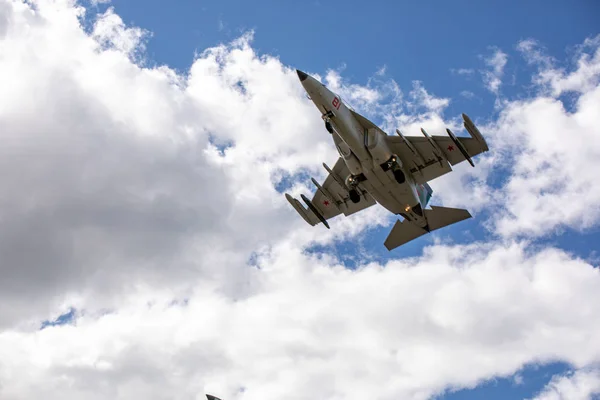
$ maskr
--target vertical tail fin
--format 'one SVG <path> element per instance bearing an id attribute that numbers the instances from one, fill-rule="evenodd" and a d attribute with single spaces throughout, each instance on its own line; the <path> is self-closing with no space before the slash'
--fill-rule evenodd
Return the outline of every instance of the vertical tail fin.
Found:
<path id="1" fill-rule="evenodd" d="M 419 190 L 419 200 L 423 209 L 425 209 L 427 206 L 432 196 L 433 191 L 431 187 L 426 183 L 425 183 L 421 185 L 422 190 Z"/>

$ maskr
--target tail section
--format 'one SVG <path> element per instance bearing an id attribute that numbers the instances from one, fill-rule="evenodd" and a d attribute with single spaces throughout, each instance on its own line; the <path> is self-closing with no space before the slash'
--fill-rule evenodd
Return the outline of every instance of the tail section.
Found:
<path id="1" fill-rule="evenodd" d="M 423 211 L 428 224 L 427 228 L 422 228 L 414 224 L 407 220 L 401 221 L 397 221 L 384 243 L 385 247 L 390 251 L 395 248 L 407 243 L 431 231 L 436 230 L 467 219 L 472 217 L 468 210 L 433 206 L 431 210 L 427 209 Z"/>
<path id="2" fill-rule="evenodd" d="M 427 206 L 432 196 L 433 191 L 431 187 L 430 187 L 428 183 L 423 183 L 425 184 L 420 185 L 419 184 L 420 188 L 419 190 L 418 188 L 419 200 L 424 210 Z"/>
<path id="3" fill-rule="evenodd" d="M 390 233 L 384 243 L 385 247 L 390 251 L 395 248 L 407 243 L 429 232 L 426 231 L 426 230 L 414 224 L 407 220 L 402 221 L 398 220 L 392 229 Z"/>
<path id="4" fill-rule="evenodd" d="M 468 210 L 435 206 L 431 206 L 432 210 L 425 210 L 424 213 L 430 230 L 436 230 L 441 228 L 467 219 L 472 217 Z"/>

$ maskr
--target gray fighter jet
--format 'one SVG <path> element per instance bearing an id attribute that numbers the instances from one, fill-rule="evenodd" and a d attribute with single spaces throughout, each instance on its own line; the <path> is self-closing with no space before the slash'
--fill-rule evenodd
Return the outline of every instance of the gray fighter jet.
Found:
<path id="1" fill-rule="evenodd" d="M 472 137 L 456 137 L 451 130 L 446 129 L 448 136 L 431 136 L 422 128 L 423 136 L 404 136 L 398 129 L 395 136 L 391 136 L 346 104 L 340 97 L 314 78 L 301 71 L 295 70 L 305 90 L 320 112 L 326 129 L 330 133 L 340 156 L 332 169 L 323 163 L 328 175 L 322 184 L 311 178 L 317 189 L 311 201 L 302 193 L 301 197 L 308 208 L 287 193 L 286 198 L 303 219 L 312 226 L 322 223 L 329 229 L 328 220 L 340 214 L 348 216 L 378 203 L 391 212 L 403 217 L 403 221 L 397 221 L 384 243 L 387 249 L 391 250 L 427 233 L 471 217 L 468 210 L 434 206 L 426 210 L 433 192 L 428 182 L 451 171 L 451 166 L 466 160 L 474 167 L 472 157 L 489 150 L 486 141 L 468 116 L 463 113 L 464 127 Z"/>

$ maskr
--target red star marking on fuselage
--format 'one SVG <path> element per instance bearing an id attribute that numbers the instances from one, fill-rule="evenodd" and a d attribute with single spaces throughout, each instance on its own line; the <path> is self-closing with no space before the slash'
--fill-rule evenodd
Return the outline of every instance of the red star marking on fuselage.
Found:
<path id="1" fill-rule="evenodd" d="M 330 203 L 326 200 L 322 203 L 326 206 L 330 205 L 328 204 Z"/>
<path id="2" fill-rule="evenodd" d="M 455 148 L 451 145 L 449 145 L 447 149 L 449 150 L 447 151 L 453 151 L 454 149 Z"/>

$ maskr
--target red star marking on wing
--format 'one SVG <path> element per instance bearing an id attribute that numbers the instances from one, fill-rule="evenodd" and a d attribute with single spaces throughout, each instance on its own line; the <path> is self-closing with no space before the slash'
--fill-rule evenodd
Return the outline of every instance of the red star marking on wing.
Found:
<path id="1" fill-rule="evenodd" d="M 329 205 L 329 201 L 326 200 L 322 203 L 326 206 L 328 206 Z"/>
<path id="2" fill-rule="evenodd" d="M 447 151 L 453 151 L 454 149 L 455 148 L 451 145 L 449 145 L 447 149 L 449 150 Z"/>

